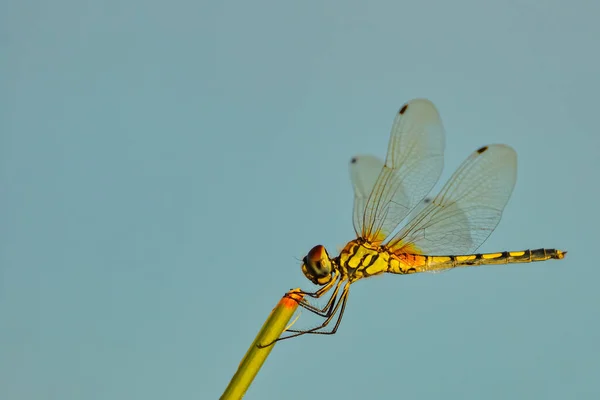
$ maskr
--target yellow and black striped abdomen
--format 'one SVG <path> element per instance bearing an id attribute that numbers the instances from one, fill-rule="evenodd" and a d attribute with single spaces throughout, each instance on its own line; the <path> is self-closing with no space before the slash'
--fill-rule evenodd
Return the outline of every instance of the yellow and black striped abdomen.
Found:
<path id="1" fill-rule="evenodd" d="M 433 272 L 458 267 L 504 264 L 515 263 L 525 263 L 564 258 L 566 252 L 555 249 L 537 249 L 530 250 L 464 255 L 436 256 L 417 255 L 409 254 L 391 255 L 390 264 L 387 272 L 399 274 L 403 274 L 419 272 Z"/>

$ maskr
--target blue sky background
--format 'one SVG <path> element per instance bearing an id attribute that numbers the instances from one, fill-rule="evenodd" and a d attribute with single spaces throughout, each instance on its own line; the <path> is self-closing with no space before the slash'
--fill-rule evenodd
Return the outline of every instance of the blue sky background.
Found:
<path id="1" fill-rule="evenodd" d="M 525 265 L 458 270 L 439 274 L 375 278 L 354 284 L 343 324 L 334 337 L 305 337 L 278 344 L 246 395 L 248 399 L 364 398 L 449 399 L 595 399 L 599 397 L 600 269 L 594 253 L 598 250 L 600 147 L 598 124 L 600 5 L 597 1 L 321 1 L 103 1 L 3 1 L 0 12 L 0 398 L 4 399 L 208 399 L 220 396 L 258 329 L 282 294 L 291 287 L 313 288 L 301 274 L 299 261 L 314 244 L 325 244 L 332 252 L 353 238 L 348 160 L 355 153 L 385 154 L 390 127 L 398 108 L 411 97 L 429 97 L 439 108 L 448 136 L 443 182 L 472 150 L 489 143 L 508 143 L 519 152 L 518 183 L 498 229 L 479 250 L 496 251 L 557 246 L 570 252 L 565 260 Z M 316 321 L 304 313 L 296 326 L 309 326 Z"/>

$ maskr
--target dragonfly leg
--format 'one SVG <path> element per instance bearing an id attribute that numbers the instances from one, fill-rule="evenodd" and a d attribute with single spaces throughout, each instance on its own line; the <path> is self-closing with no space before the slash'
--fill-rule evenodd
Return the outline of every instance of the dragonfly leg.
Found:
<path id="1" fill-rule="evenodd" d="M 296 331 L 288 330 L 296 333 L 285 337 L 281 337 L 267 344 L 263 344 L 257 345 L 261 348 L 267 347 L 279 341 L 288 339 L 306 334 L 325 334 L 330 335 L 335 334 L 340 324 L 345 308 L 348 296 L 350 284 L 351 283 L 347 282 L 340 297 L 340 299 L 335 306 L 330 314 L 321 325 L 307 330 L 301 331 Z M 324 328 L 331 322 L 333 318 L 337 314 L 338 314 L 338 318 L 332 330 L 324 332 L 319 330 Z M 337 313 L 339 308 L 339 313 Z"/>
<path id="2" fill-rule="evenodd" d="M 342 280 L 338 280 L 336 287 L 334 290 L 327 303 L 323 308 L 319 308 L 310 304 L 307 300 L 303 300 L 298 304 L 302 307 L 313 313 L 322 317 L 329 317 L 334 306 L 339 290 L 341 286 Z"/>
<path id="3" fill-rule="evenodd" d="M 329 317 L 325 320 L 321 326 L 307 330 L 298 332 L 295 336 L 298 336 L 304 334 L 315 334 L 332 335 L 336 333 L 338 328 L 340 324 L 344 313 L 349 291 L 349 285 L 351 284 L 347 283 L 334 310 Z M 318 331 L 321 329 L 325 328 L 331 321 L 336 313 L 339 315 L 334 326 L 331 331 Z M 337 309 L 341 306 L 339 313 L 337 313 Z M 283 338 L 287 339 L 288 337 Z"/>

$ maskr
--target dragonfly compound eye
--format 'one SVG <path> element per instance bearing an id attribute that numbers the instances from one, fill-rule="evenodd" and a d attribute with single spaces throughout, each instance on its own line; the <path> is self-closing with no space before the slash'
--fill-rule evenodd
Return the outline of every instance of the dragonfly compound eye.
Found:
<path id="1" fill-rule="evenodd" d="M 326 285 L 332 278 L 332 266 L 331 261 L 325 249 L 322 245 L 318 245 L 313 248 L 303 260 L 302 269 L 303 274 L 312 282 L 317 285 Z"/>

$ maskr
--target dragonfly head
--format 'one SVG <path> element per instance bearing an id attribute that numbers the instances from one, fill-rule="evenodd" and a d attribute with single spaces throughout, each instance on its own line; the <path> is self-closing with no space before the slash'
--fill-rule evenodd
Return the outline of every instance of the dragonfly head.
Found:
<path id="1" fill-rule="evenodd" d="M 321 245 L 317 245 L 310 250 L 307 256 L 304 257 L 302 267 L 302 271 L 306 278 L 317 285 L 324 285 L 330 282 L 332 278 L 332 273 L 333 269 L 331 260 L 325 248 Z"/>

